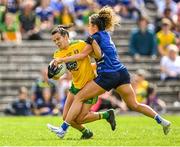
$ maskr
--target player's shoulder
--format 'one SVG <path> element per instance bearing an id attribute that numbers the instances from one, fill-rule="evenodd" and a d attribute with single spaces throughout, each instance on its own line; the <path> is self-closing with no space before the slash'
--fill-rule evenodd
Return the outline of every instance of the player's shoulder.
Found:
<path id="1" fill-rule="evenodd" d="M 61 50 L 57 48 L 56 48 L 54 52 L 55 53 L 57 53 Z"/>
<path id="2" fill-rule="evenodd" d="M 70 40 L 70 45 L 76 45 L 81 44 L 85 44 L 85 41 L 81 40 Z"/>
<path id="3" fill-rule="evenodd" d="M 58 54 L 60 51 L 61 50 L 57 49 L 54 51 L 54 55 Z"/>
<path id="4" fill-rule="evenodd" d="M 64 53 L 63 50 L 57 49 L 54 51 L 53 58 L 57 58 L 63 56 Z"/>
<path id="5" fill-rule="evenodd" d="M 78 48 L 80 48 L 78 49 L 84 48 L 86 44 L 85 41 L 81 40 L 71 40 L 70 43 L 70 48 L 75 48 L 73 47 Z"/>

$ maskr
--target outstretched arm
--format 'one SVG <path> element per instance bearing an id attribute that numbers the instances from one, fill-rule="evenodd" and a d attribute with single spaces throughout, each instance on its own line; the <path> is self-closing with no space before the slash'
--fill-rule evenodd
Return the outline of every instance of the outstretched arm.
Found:
<path id="1" fill-rule="evenodd" d="M 88 56 L 93 50 L 91 45 L 87 44 L 81 53 L 80 53 L 67 57 L 54 59 L 53 63 L 56 67 L 57 65 L 58 64 L 62 62 L 65 62 L 66 64 L 66 62 L 81 60 Z"/>
<path id="2" fill-rule="evenodd" d="M 93 51 L 91 45 L 87 44 L 81 53 L 76 54 L 72 56 L 61 58 L 61 62 L 66 62 L 64 63 L 71 61 L 77 60 L 81 60 L 85 58 Z"/>
<path id="3" fill-rule="evenodd" d="M 86 57 L 91 54 L 95 59 L 99 60 L 101 57 L 101 50 L 99 46 L 95 40 L 91 37 L 88 37 L 88 39 L 86 41 L 87 44 L 81 53 L 73 55 L 73 56 L 66 57 L 57 59 L 54 60 L 54 65 L 56 65 L 62 62 L 66 62 L 65 63 L 70 61 L 81 60 L 85 58 Z"/>
<path id="4" fill-rule="evenodd" d="M 98 60 L 100 59 L 102 54 L 101 55 L 101 50 L 98 44 L 94 38 L 90 37 L 89 36 L 85 42 L 87 43 L 87 44 L 81 53 L 68 57 L 63 58 L 62 60 L 64 60 L 61 62 L 68 62 L 74 60 L 79 60 L 83 59 L 89 55 L 90 55 L 91 52 L 91 54 L 94 58 Z"/>

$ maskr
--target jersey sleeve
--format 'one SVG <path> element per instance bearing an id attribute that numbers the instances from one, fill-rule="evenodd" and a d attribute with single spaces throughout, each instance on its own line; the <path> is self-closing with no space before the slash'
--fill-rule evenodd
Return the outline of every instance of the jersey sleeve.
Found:
<path id="1" fill-rule="evenodd" d="M 74 48 L 78 50 L 80 51 L 78 52 L 82 52 L 86 45 L 86 43 L 82 40 L 77 40 L 79 41 L 75 43 Z"/>
<path id="2" fill-rule="evenodd" d="M 96 33 L 91 36 L 96 40 L 96 41 L 99 45 L 100 41 L 100 35 Z"/>
<path id="3" fill-rule="evenodd" d="M 53 58 L 61 58 L 62 57 L 62 53 L 60 51 L 56 50 L 53 55 Z"/>
<path id="4" fill-rule="evenodd" d="M 57 56 L 56 52 L 54 52 L 53 57 L 53 58 L 57 58 Z"/>

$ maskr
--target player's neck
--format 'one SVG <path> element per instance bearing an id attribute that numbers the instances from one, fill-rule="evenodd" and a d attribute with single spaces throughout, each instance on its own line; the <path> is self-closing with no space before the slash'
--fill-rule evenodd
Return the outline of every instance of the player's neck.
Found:
<path id="1" fill-rule="evenodd" d="M 69 42 L 64 48 L 66 50 L 67 50 L 69 46 Z"/>
<path id="2" fill-rule="evenodd" d="M 61 47 L 61 50 L 67 50 L 69 46 L 69 42 L 65 43 L 63 47 Z"/>

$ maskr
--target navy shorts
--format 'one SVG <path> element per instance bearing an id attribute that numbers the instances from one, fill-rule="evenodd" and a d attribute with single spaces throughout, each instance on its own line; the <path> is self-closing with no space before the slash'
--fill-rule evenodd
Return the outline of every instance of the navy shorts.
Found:
<path id="1" fill-rule="evenodd" d="M 111 89 L 115 89 L 119 86 L 125 84 L 129 84 L 130 82 L 130 76 L 127 70 L 128 69 L 124 69 L 116 72 L 107 72 L 99 73 L 97 77 L 94 80 L 98 85 L 107 91 L 110 91 Z"/>

